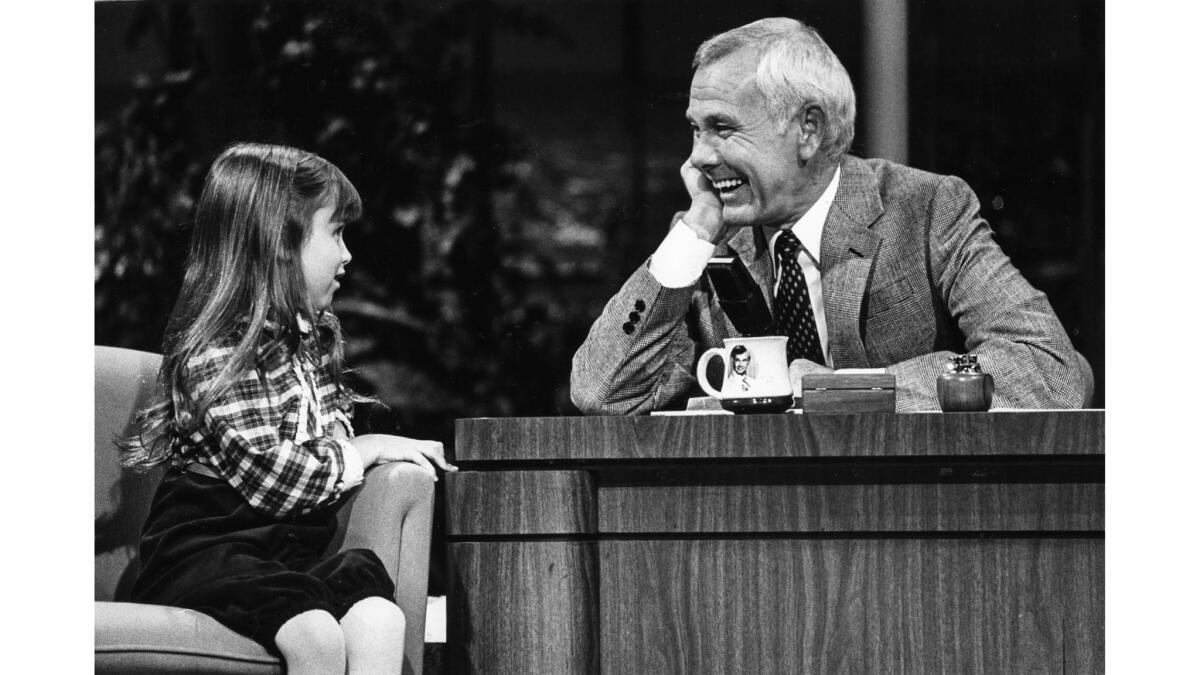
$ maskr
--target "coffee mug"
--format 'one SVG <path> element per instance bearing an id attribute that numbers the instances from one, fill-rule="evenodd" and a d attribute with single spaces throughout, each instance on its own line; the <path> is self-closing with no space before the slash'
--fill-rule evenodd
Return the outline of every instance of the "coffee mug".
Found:
<path id="1" fill-rule="evenodd" d="M 786 350 L 786 336 L 726 338 L 723 347 L 710 349 L 702 354 L 697 364 L 696 376 L 703 390 L 709 395 L 719 400 L 723 408 L 736 412 L 782 412 L 793 406 L 793 391 L 789 377 Z M 722 386 L 719 390 L 712 387 L 707 378 L 707 366 L 712 359 L 718 357 L 724 361 Z"/>

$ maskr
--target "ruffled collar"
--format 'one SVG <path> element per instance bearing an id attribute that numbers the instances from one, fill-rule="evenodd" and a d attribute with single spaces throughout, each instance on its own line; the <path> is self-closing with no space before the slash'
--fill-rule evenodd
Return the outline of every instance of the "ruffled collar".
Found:
<path id="1" fill-rule="evenodd" d="M 294 317 L 295 321 L 294 326 L 301 339 L 306 339 L 312 335 L 314 331 L 313 324 L 299 312 Z M 282 331 L 283 327 L 279 322 L 273 319 L 267 319 L 263 325 L 264 332 L 270 335 L 277 335 Z M 317 318 L 318 325 L 322 323 L 326 313 L 323 311 Z M 249 323 L 249 318 L 243 318 L 243 323 Z"/>

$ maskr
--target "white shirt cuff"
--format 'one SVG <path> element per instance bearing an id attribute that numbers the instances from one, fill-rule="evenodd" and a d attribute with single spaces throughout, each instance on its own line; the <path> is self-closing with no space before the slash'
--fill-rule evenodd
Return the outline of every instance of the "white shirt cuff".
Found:
<path id="1" fill-rule="evenodd" d="M 344 468 L 342 476 L 342 490 L 348 490 L 358 485 L 363 481 L 364 470 L 363 460 L 359 452 L 350 441 L 343 439 L 335 439 L 341 448 L 344 462 Z"/>
<path id="2" fill-rule="evenodd" d="M 702 239 L 681 219 L 671 230 L 650 259 L 649 272 L 665 288 L 682 288 L 696 284 L 716 249 L 715 245 Z"/>

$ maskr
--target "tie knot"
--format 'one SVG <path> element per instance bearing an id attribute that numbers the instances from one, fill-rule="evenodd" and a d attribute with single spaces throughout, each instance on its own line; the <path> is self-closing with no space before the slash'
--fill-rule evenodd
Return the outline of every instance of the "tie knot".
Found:
<path id="1" fill-rule="evenodd" d="M 791 229 L 785 229 L 781 231 L 776 243 L 777 252 L 781 255 L 786 255 L 793 256 L 797 253 L 801 246 L 800 242 Z"/>

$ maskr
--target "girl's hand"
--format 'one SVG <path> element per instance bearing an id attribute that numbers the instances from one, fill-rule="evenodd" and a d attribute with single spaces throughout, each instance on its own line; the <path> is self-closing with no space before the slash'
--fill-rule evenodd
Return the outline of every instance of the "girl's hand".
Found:
<path id="1" fill-rule="evenodd" d="M 364 465 L 368 467 L 378 463 L 404 461 L 416 464 L 425 469 L 437 481 L 435 465 L 446 471 L 458 471 L 457 467 L 447 462 L 444 456 L 443 443 L 436 441 L 421 440 L 382 434 L 366 434 L 350 440 L 362 456 Z"/>

